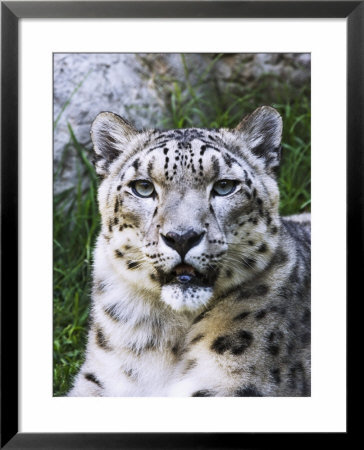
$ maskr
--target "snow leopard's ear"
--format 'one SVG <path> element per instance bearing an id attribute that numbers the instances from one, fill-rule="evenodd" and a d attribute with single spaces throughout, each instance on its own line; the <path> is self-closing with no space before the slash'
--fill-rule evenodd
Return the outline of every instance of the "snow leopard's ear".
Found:
<path id="1" fill-rule="evenodd" d="M 121 117 L 116 114 L 109 112 L 101 112 L 94 120 L 91 127 L 91 136 L 95 153 L 94 162 L 97 174 L 104 177 L 108 174 L 108 168 L 113 161 L 124 152 L 128 144 L 138 133 L 138 132 L 131 124 Z"/>
<path id="2" fill-rule="evenodd" d="M 246 117 L 241 121 L 235 129 L 239 132 L 243 133 L 245 141 L 253 154 L 260 158 L 264 159 L 267 170 L 275 174 L 279 166 L 281 154 L 281 141 L 283 125 L 281 116 L 274 108 L 267 106 L 262 106 Z"/>

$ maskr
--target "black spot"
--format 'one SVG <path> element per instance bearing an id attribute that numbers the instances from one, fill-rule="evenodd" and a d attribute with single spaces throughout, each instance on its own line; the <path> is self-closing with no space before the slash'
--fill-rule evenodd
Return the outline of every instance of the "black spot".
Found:
<path id="1" fill-rule="evenodd" d="M 166 155 L 168 153 L 169 149 L 167 147 L 163 149 L 164 154 Z"/>
<path id="2" fill-rule="evenodd" d="M 296 342 L 293 340 L 292 340 L 288 343 L 287 347 L 287 351 L 288 355 L 292 355 L 295 352 L 296 348 Z"/>
<path id="3" fill-rule="evenodd" d="M 228 350 L 231 346 L 231 339 L 227 336 L 219 336 L 219 337 L 215 339 L 211 346 L 211 349 L 220 354 L 221 354 Z"/>
<path id="4" fill-rule="evenodd" d="M 137 379 L 137 375 L 133 369 L 128 369 L 123 371 L 124 375 L 131 379 L 135 380 Z"/>
<path id="5" fill-rule="evenodd" d="M 116 304 L 114 304 L 104 308 L 104 312 L 113 320 L 117 322 L 121 321 L 120 320 L 120 317 L 118 313 L 118 305 Z M 124 318 L 125 323 L 128 320 Z"/>
<path id="6" fill-rule="evenodd" d="M 176 356 L 179 354 L 180 348 L 179 344 L 174 345 L 171 349 L 172 353 Z"/>
<path id="7" fill-rule="evenodd" d="M 297 374 L 296 367 L 292 366 L 289 370 L 288 376 L 289 384 L 291 388 L 296 388 L 296 380 Z"/>
<path id="8" fill-rule="evenodd" d="M 102 294 L 104 291 L 105 293 L 106 283 L 102 281 L 98 281 L 94 283 L 94 287 L 96 291 L 98 294 Z"/>
<path id="9" fill-rule="evenodd" d="M 282 265 L 286 263 L 288 260 L 288 256 L 286 252 L 282 251 L 278 251 L 276 255 L 276 261 L 277 263 Z"/>
<path id="10" fill-rule="evenodd" d="M 264 309 L 259 311 L 255 314 L 255 318 L 258 320 L 259 320 L 265 317 L 267 313 L 266 310 L 265 311 Z"/>
<path id="11" fill-rule="evenodd" d="M 85 379 L 91 382 L 92 382 L 98 386 L 98 387 L 103 388 L 103 387 L 102 383 L 98 380 L 94 374 L 90 373 L 85 373 L 84 375 Z"/>
<path id="12" fill-rule="evenodd" d="M 215 393 L 213 391 L 206 389 L 202 390 L 200 390 L 195 392 L 190 396 L 192 397 L 211 397 L 215 396 Z"/>
<path id="13" fill-rule="evenodd" d="M 101 328 L 97 328 L 96 331 L 96 342 L 98 346 L 104 350 L 109 351 L 111 350 L 111 347 L 110 347 L 106 338 Z"/>
<path id="14" fill-rule="evenodd" d="M 234 355 L 239 355 L 243 353 L 251 344 L 253 340 L 253 336 L 250 332 L 243 330 L 242 330 L 238 332 L 236 341 L 232 347 L 232 350 L 231 350 Z"/>
<path id="15" fill-rule="evenodd" d="M 238 301 L 244 300 L 250 298 L 252 295 L 252 291 L 249 289 L 240 289 L 238 297 L 235 299 Z"/>
<path id="16" fill-rule="evenodd" d="M 271 266 L 276 265 L 281 265 L 285 264 L 288 260 L 288 256 L 286 252 L 282 251 L 282 249 L 278 249 L 274 254 L 272 259 L 270 263 Z M 284 290 L 288 291 L 290 289 L 288 288 L 283 287 L 282 290 Z"/>
<path id="17" fill-rule="evenodd" d="M 292 320 L 291 320 L 288 324 L 289 329 L 292 330 L 296 330 L 297 328 L 297 323 Z"/>
<path id="18" fill-rule="evenodd" d="M 267 347 L 267 351 L 273 356 L 277 356 L 280 350 L 279 346 L 275 344 L 272 344 Z"/>
<path id="19" fill-rule="evenodd" d="M 127 265 L 128 269 L 132 269 L 131 270 L 136 268 L 138 265 L 138 263 L 134 261 L 129 261 L 131 260 L 127 261 Z"/>
<path id="20" fill-rule="evenodd" d="M 233 321 L 238 321 L 243 319 L 247 317 L 250 313 L 251 312 L 245 311 L 241 313 L 233 318 Z"/>
<path id="21" fill-rule="evenodd" d="M 140 163 L 139 159 L 136 159 L 133 163 L 132 165 L 135 169 L 136 171 L 139 167 Z"/>
<path id="22" fill-rule="evenodd" d="M 311 340 L 311 334 L 310 332 L 306 332 L 302 334 L 301 339 L 302 344 L 305 345 L 309 344 Z"/>
<path id="23" fill-rule="evenodd" d="M 273 380 L 276 384 L 280 384 L 281 381 L 280 370 L 279 368 L 274 368 L 270 370 L 270 373 L 273 379 Z"/>
<path id="24" fill-rule="evenodd" d="M 117 213 L 119 209 L 119 202 L 118 198 L 116 198 L 114 208 L 114 212 Z"/>
<path id="25" fill-rule="evenodd" d="M 267 334 L 266 337 L 267 342 L 266 351 L 273 356 L 277 356 L 279 354 L 280 350 L 280 345 L 282 340 L 284 336 L 282 332 L 283 331 L 277 330 L 276 331 L 272 331 Z"/>
<path id="26" fill-rule="evenodd" d="M 185 374 L 189 371 L 193 369 L 193 368 L 197 366 L 197 361 L 192 359 L 188 360 L 187 359 L 186 365 L 183 371 L 183 374 Z"/>
<path id="27" fill-rule="evenodd" d="M 298 270 L 299 272 L 299 266 L 297 263 L 292 270 L 289 276 L 289 281 L 292 283 L 298 283 L 299 281 Z"/>
<path id="28" fill-rule="evenodd" d="M 155 217 L 158 212 L 158 208 L 157 206 L 153 214 L 153 217 Z"/>
<path id="29" fill-rule="evenodd" d="M 251 344 L 253 340 L 253 336 L 250 332 L 243 330 L 239 330 L 236 334 L 232 335 L 220 336 L 215 339 L 210 348 L 219 354 L 223 354 L 225 351 L 230 350 L 233 355 L 239 355 L 243 353 Z"/>
<path id="30" fill-rule="evenodd" d="M 240 288 L 239 286 L 239 290 L 238 295 L 236 299 L 237 301 L 241 301 L 253 297 L 258 297 L 263 296 L 268 293 L 269 289 L 267 285 L 263 284 L 261 284 L 256 287 L 251 289 L 249 288 Z"/>
<path id="31" fill-rule="evenodd" d="M 119 258 L 123 258 L 124 255 L 123 254 L 120 250 L 116 249 L 118 250 L 115 250 L 115 256 Z"/>
<path id="32" fill-rule="evenodd" d="M 286 314 L 286 308 L 282 306 L 279 306 L 275 305 L 270 308 L 271 313 L 272 312 L 275 312 L 283 316 Z"/>
<path id="33" fill-rule="evenodd" d="M 153 339 L 149 339 L 145 345 L 144 344 L 143 350 L 147 350 L 154 349 L 156 347 L 156 343 Z"/>
<path id="34" fill-rule="evenodd" d="M 193 321 L 192 324 L 195 324 L 204 319 L 208 311 L 204 311 L 198 315 Z"/>
<path id="35" fill-rule="evenodd" d="M 247 386 L 239 388 L 235 393 L 234 396 L 243 397 L 261 397 L 263 396 L 257 388 L 257 387 L 251 384 Z"/>
<path id="36" fill-rule="evenodd" d="M 156 275 L 153 273 L 150 274 L 150 278 L 152 281 L 156 281 L 157 279 Z"/>
<path id="37" fill-rule="evenodd" d="M 227 278 L 231 278 L 233 274 L 232 270 L 231 269 L 227 269 L 225 273 L 225 274 Z"/>
<path id="38" fill-rule="evenodd" d="M 122 190 L 121 189 L 121 185 L 118 185 L 117 188 L 118 191 Z"/>
<path id="39" fill-rule="evenodd" d="M 148 175 L 151 177 L 152 177 L 152 172 L 154 168 L 154 165 L 152 160 L 150 161 L 149 162 L 147 168 Z"/>
<path id="40" fill-rule="evenodd" d="M 302 323 L 306 325 L 310 323 L 311 315 L 311 314 L 310 310 L 306 308 L 303 314 L 302 319 Z"/>
<path id="41" fill-rule="evenodd" d="M 291 301 L 292 297 L 294 297 L 294 291 L 289 287 L 284 286 L 278 289 L 277 289 L 276 293 L 278 297 L 284 300 Z"/>
<path id="42" fill-rule="evenodd" d="M 263 253 L 265 253 L 267 251 L 267 247 L 266 243 L 262 243 L 260 247 L 258 248 L 258 252 Z"/>
<path id="43" fill-rule="evenodd" d="M 194 344 L 198 342 L 205 337 L 204 336 L 203 334 L 199 334 L 195 336 L 190 342 L 190 344 Z"/>
<path id="44" fill-rule="evenodd" d="M 143 346 L 136 345 L 135 343 L 127 347 L 129 351 L 133 352 L 134 353 L 139 356 L 144 352 L 144 351 L 153 349 L 156 347 L 156 343 L 152 339 L 148 341 L 147 341 L 145 345 Z"/>
<path id="45" fill-rule="evenodd" d="M 305 372 L 303 366 L 301 362 L 297 362 L 297 363 L 290 367 L 288 374 L 288 384 L 292 390 L 300 390 L 302 396 L 306 396 L 310 395 L 310 388 L 305 376 Z"/>
<path id="46" fill-rule="evenodd" d="M 268 286 L 264 284 L 261 284 L 256 287 L 254 291 L 254 295 L 257 295 L 262 296 L 267 294 L 269 290 Z"/>

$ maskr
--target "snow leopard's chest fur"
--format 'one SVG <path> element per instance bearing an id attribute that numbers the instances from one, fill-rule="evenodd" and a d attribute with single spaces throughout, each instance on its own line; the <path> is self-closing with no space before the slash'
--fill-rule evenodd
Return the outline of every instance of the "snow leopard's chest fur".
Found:
<path id="1" fill-rule="evenodd" d="M 281 219 L 278 213 L 279 193 L 274 172 L 279 162 L 281 126 L 279 115 L 270 108 L 262 108 L 243 121 L 235 130 L 211 130 L 197 129 L 137 132 L 129 123 L 110 113 L 101 113 L 93 124 L 92 134 L 96 155 L 96 169 L 102 179 L 98 195 L 102 224 L 95 251 L 91 323 L 85 360 L 70 395 L 90 396 L 247 396 L 310 395 L 310 234 L 309 217 L 303 216 Z"/>

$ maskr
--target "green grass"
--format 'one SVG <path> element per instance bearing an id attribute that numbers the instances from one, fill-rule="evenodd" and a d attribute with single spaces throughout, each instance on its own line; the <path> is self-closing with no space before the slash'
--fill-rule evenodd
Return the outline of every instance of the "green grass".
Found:
<path id="1" fill-rule="evenodd" d="M 71 149 L 76 152 L 79 158 L 78 181 L 75 189 L 71 189 L 54 196 L 54 334 L 54 395 L 64 395 L 70 387 L 70 381 L 77 371 L 82 361 L 84 346 L 86 340 L 91 274 L 92 252 L 100 221 L 96 201 L 97 182 L 94 169 L 87 158 L 85 149 L 78 143 L 70 126 Z M 83 175 L 85 171 L 89 179 L 89 187 L 85 192 L 82 188 Z"/>
<path id="2" fill-rule="evenodd" d="M 219 54 L 193 84 L 190 80 L 190 73 L 185 58 L 181 55 L 186 79 L 182 82 L 173 84 L 169 95 L 168 108 L 169 113 L 158 126 L 165 128 L 200 127 L 212 128 L 225 127 L 235 127 L 244 116 L 260 105 L 273 105 L 282 115 L 284 124 L 282 160 L 279 177 L 281 195 L 280 210 L 283 215 L 291 214 L 310 210 L 310 85 L 302 86 L 299 91 L 286 83 L 271 75 L 263 75 L 256 83 L 254 89 L 238 92 L 228 89 L 222 94 L 208 78 L 220 56 Z M 55 396 L 62 396 L 69 390 L 72 379 L 82 364 L 87 332 L 88 310 L 90 295 L 92 252 L 95 240 L 100 224 L 96 200 L 97 180 L 93 166 L 89 162 L 89 151 L 78 142 L 74 132 L 69 125 L 70 141 L 63 154 L 64 160 L 74 154 L 77 155 L 78 167 L 77 186 L 54 196 L 54 366 L 53 383 Z M 59 176 L 63 169 L 62 161 L 55 174 L 55 178 Z M 83 188 L 86 179 L 88 188 Z"/>
<path id="3" fill-rule="evenodd" d="M 238 94 L 234 85 L 221 93 L 209 78 L 210 71 L 222 55 L 216 56 L 207 69 L 199 77 L 195 85 L 191 85 L 188 67 L 184 55 L 181 56 L 185 74 L 185 79 L 183 83 L 174 83 L 173 88 L 170 93 L 169 115 L 162 120 L 161 126 L 165 128 L 201 127 L 210 128 L 217 128 L 222 127 L 233 128 L 240 122 L 243 117 L 261 105 L 270 105 L 276 108 L 282 116 L 284 125 L 282 143 L 282 158 L 279 176 L 279 183 L 281 194 L 280 211 L 282 215 L 286 215 L 310 210 L 311 173 L 310 168 L 310 142 L 311 116 L 310 93 L 310 84 L 303 85 L 300 89 L 293 87 L 272 74 L 265 74 L 256 81 L 254 89 L 241 87 Z"/>

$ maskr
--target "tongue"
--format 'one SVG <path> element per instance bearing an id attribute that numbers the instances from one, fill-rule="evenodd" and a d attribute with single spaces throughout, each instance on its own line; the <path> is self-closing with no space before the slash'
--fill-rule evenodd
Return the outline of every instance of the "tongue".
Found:
<path id="1" fill-rule="evenodd" d="M 184 283 L 189 283 L 196 274 L 194 269 L 192 266 L 184 264 L 180 264 L 175 268 L 176 276 L 177 279 L 179 283 L 186 284 Z"/>

